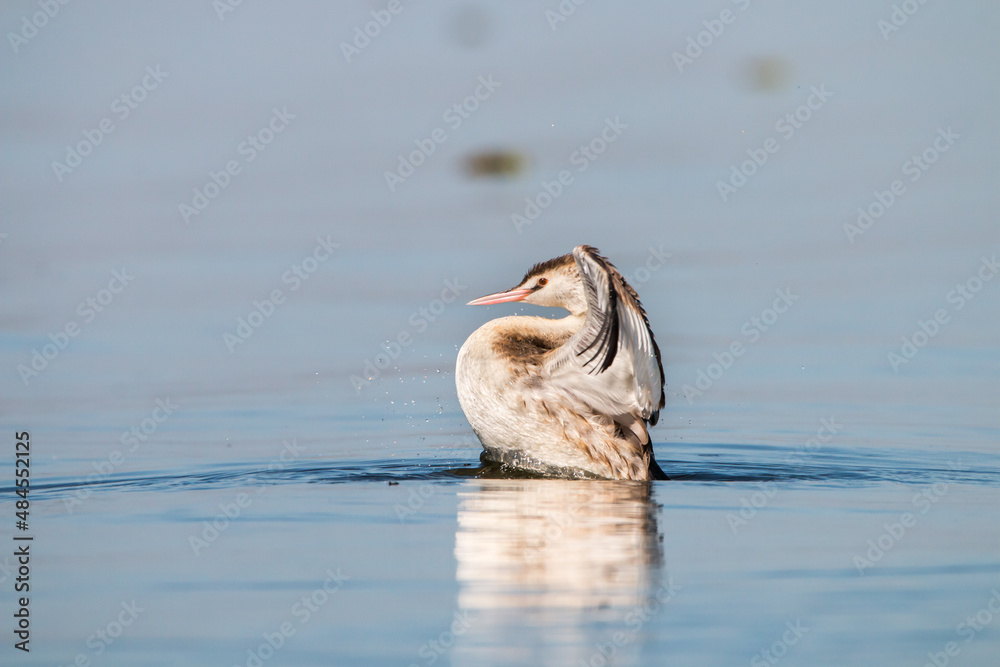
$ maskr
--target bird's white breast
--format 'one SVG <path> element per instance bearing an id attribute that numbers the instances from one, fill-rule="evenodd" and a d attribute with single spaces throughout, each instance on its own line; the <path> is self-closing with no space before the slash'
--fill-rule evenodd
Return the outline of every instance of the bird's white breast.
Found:
<path id="1" fill-rule="evenodd" d="M 608 475 L 573 440 L 567 438 L 567 428 L 589 430 L 583 406 L 556 385 L 547 381 L 540 367 L 503 354 L 503 343 L 506 337 L 535 334 L 568 338 L 581 324 L 580 319 L 572 316 L 558 320 L 530 317 L 507 317 L 488 322 L 474 332 L 459 350 L 456 369 L 457 394 L 463 410 L 484 447 L 492 457 L 504 461 L 516 460 L 521 467 L 541 469 L 548 467 L 588 471 L 600 476 Z"/>

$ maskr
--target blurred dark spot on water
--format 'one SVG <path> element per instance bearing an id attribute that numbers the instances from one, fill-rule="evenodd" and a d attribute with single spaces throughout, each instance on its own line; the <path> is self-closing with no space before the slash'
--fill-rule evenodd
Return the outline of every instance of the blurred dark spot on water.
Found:
<path id="1" fill-rule="evenodd" d="M 466 173 L 475 178 L 515 177 L 523 174 L 529 168 L 530 162 L 526 154 L 511 150 L 498 149 L 478 152 L 466 157 L 464 163 Z"/>
<path id="2" fill-rule="evenodd" d="M 788 60 L 778 56 L 757 56 L 747 60 L 743 66 L 740 75 L 741 80 L 753 91 L 766 93 L 779 92 L 788 88 L 792 79 L 792 66 Z"/>
<path id="3" fill-rule="evenodd" d="M 487 42 L 492 32 L 493 19 L 484 7 L 474 4 L 467 4 L 456 9 L 450 17 L 449 33 L 454 42 L 465 48 L 471 49 L 478 48 Z"/>

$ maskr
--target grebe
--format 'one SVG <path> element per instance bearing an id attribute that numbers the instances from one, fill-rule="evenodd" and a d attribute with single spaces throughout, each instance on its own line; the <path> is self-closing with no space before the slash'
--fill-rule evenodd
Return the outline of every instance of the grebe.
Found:
<path id="1" fill-rule="evenodd" d="M 647 426 L 655 425 L 664 402 L 661 356 L 638 296 L 617 269 L 592 246 L 580 245 L 569 254 L 536 264 L 516 287 L 471 301 L 468 305 L 489 305 L 516 301 L 566 309 L 570 315 L 560 319 L 525 316 L 502 317 L 484 324 L 468 338 L 458 353 L 456 372 L 457 393 L 463 410 L 484 448 L 484 459 L 542 473 L 627 480 L 668 479 L 655 460 Z"/>

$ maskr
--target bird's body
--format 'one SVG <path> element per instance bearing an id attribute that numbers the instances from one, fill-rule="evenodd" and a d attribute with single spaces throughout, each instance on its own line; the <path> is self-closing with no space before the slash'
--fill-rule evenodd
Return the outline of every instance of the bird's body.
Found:
<path id="1" fill-rule="evenodd" d="M 663 375 L 658 349 L 637 295 L 616 269 L 591 246 L 578 246 L 573 253 L 536 265 L 517 287 L 470 302 L 476 305 L 518 301 L 565 308 L 571 314 L 561 319 L 522 316 L 504 317 L 486 323 L 470 336 L 458 354 L 456 377 L 459 400 L 489 459 L 537 472 L 633 480 L 665 479 L 654 457 L 647 426 L 655 423 L 663 402 Z"/>

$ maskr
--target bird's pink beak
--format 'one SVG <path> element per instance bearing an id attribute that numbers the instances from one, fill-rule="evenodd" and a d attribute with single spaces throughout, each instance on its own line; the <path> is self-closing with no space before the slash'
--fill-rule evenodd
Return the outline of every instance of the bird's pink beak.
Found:
<path id="1" fill-rule="evenodd" d="M 534 291 L 531 289 L 513 289 L 496 293 L 481 297 L 467 303 L 467 305 L 489 305 L 510 302 L 522 301 Z"/>

